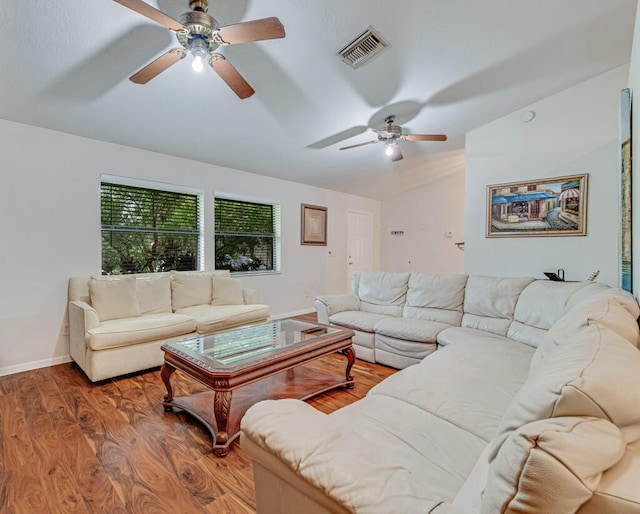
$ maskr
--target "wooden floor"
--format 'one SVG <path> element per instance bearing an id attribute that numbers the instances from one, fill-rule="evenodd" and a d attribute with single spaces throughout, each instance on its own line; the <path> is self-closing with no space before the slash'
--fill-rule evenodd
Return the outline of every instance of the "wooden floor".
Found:
<path id="1" fill-rule="evenodd" d="M 0 513 L 38 514 L 63 512 L 140 513 L 255 513 L 255 502 L 251 461 L 235 441 L 227 458 L 217 458 L 211 451 L 211 438 L 208 432 L 186 413 L 164 412 L 161 402 L 165 391 L 158 369 L 143 373 L 92 384 L 74 363 L 0 377 Z M 352 369 L 356 384 L 354 390 L 335 390 L 315 397 L 308 402 L 323 412 L 331 412 L 364 396 L 369 389 L 396 370 L 358 360 Z M 176 371 L 173 381 L 179 394 L 189 394 L 205 390 L 202 386 Z M 344 356 L 332 355 L 317 361 L 317 367 L 339 374 L 344 372 Z"/>

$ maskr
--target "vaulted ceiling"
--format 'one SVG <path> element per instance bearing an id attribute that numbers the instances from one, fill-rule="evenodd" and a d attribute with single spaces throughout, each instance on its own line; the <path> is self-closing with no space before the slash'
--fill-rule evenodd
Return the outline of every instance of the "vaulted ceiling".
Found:
<path id="1" fill-rule="evenodd" d="M 250 98 L 241 101 L 210 68 L 196 74 L 185 58 L 143 86 L 129 82 L 128 77 L 169 49 L 179 46 L 172 32 L 111 0 L 6 0 L 0 3 L 0 118 L 364 196 L 380 199 L 428 184 L 433 179 L 464 168 L 464 134 L 471 129 L 629 61 L 636 10 L 636 0 L 489 0 L 482 2 L 458 0 L 210 0 L 209 13 L 223 26 L 276 15 L 285 27 L 286 38 L 225 46 L 220 50 L 257 92 Z M 400 142 L 405 159 L 393 163 L 384 154 L 384 145 L 370 145 L 342 151 L 338 148 L 376 139 L 371 128 L 382 128 L 389 113 L 410 133 L 447 133 L 447 142 Z M 336 52 L 371 25 L 389 44 L 389 49 L 357 70 L 340 62 Z M 188 9 L 188 0 L 147 0 L 150 5 L 177 19 Z"/>

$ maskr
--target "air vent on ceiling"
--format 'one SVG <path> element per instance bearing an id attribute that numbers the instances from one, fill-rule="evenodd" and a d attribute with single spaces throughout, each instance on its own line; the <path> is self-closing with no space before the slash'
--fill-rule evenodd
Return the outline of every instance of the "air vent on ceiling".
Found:
<path id="1" fill-rule="evenodd" d="M 337 52 L 343 62 L 354 68 L 358 68 L 365 64 L 385 50 L 389 45 L 370 25 L 369 28 L 359 35 L 342 49 Z"/>

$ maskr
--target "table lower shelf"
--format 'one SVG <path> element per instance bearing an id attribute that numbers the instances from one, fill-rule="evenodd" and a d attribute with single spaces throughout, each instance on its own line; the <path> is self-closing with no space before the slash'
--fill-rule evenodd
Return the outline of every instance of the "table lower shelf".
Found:
<path id="1" fill-rule="evenodd" d="M 222 444 L 216 442 L 217 426 L 214 411 L 214 403 L 215 391 L 207 391 L 187 396 L 175 397 L 170 401 L 162 401 L 166 411 L 174 407 L 189 413 L 201 422 L 210 431 L 213 441 L 213 451 L 218 456 L 225 456 L 231 443 L 240 435 L 240 420 L 250 406 L 262 400 L 290 398 L 304 400 L 326 391 L 339 387 L 352 388 L 355 380 L 348 380 L 344 377 L 333 376 L 311 369 L 305 365 L 301 365 L 264 378 L 250 384 L 232 390 L 227 425 L 228 440 Z"/>

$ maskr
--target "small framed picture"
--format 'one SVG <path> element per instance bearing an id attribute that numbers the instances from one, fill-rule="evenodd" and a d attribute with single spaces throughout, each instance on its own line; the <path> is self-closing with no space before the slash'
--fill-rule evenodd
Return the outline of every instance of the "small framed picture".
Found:
<path id="1" fill-rule="evenodd" d="M 319 206 L 306 204 L 301 204 L 301 245 L 312 245 L 327 246 L 327 208 Z"/>

